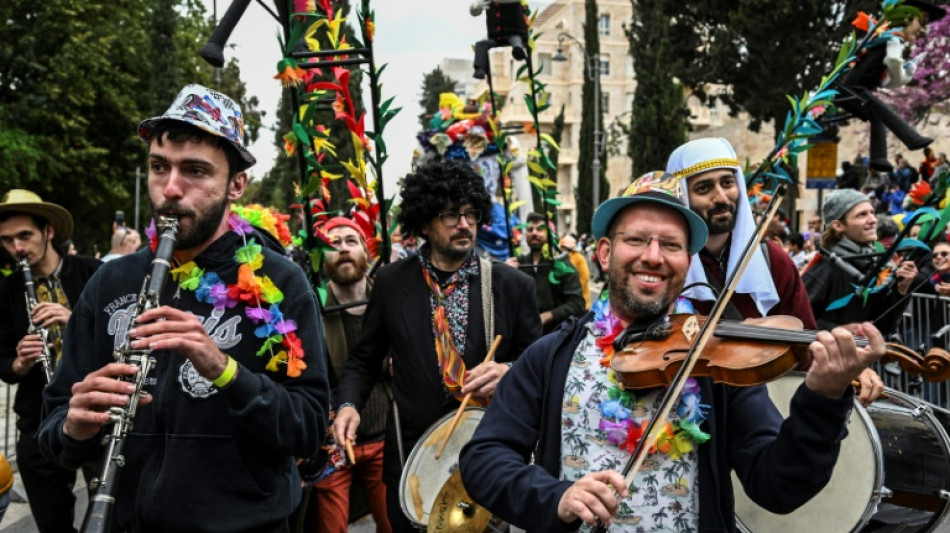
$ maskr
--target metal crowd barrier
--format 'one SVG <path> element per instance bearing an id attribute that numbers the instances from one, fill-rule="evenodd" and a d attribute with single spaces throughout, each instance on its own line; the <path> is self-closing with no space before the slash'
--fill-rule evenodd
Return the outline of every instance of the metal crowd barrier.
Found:
<path id="1" fill-rule="evenodd" d="M 950 298 L 928 294 L 913 293 L 910 301 L 903 314 L 898 332 L 902 344 L 922 354 L 934 346 L 950 350 Z M 950 409 L 950 383 L 927 383 L 918 377 L 908 375 L 900 370 L 896 363 L 884 365 L 877 364 L 876 369 L 883 379 L 886 386 L 934 404 L 945 409 Z"/>

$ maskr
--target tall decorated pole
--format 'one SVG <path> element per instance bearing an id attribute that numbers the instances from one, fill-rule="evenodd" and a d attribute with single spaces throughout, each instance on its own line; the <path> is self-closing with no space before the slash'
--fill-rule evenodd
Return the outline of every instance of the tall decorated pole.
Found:
<path id="1" fill-rule="evenodd" d="M 287 0 L 287 10 L 281 47 L 284 55 L 278 64 L 276 77 L 290 90 L 295 113 L 291 129 L 284 136 L 286 154 L 299 158 L 301 172 L 298 196 L 304 212 L 306 230 L 303 241 L 313 272 L 319 272 L 324 250 L 331 246 L 320 228 L 328 218 L 338 215 L 351 216 L 370 238 L 367 244 L 378 265 L 389 261 L 390 253 L 390 230 L 386 222 L 390 202 L 385 201 L 381 168 L 388 157 L 383 135 L 385 126 L 399 110 L 392 107 L 393 98 L 381 102 L 380 76 L 386 66 L 379 67 L 374 63 L 373 46 L 375 22 L 369 0 L 363 0 L 357 16 L 361 37 L 351 37 L 349 42 L 343 30 L 347 22 L 346 15 L 336 2 L 329 0 L 309 1 Z M 373 130 L 367 129 L 366 112 L 359 109 L 356 100 L 360 87 L 351 69 L 365 67 L 368 72 Z M 332 198 L 330 182 L 344 179 L 347 199 Z M 332 120 L 321 120 L 322 111 L 333 110 Z M 323 283 L 314 283 L 322 299 L 326 296 Z M 351 145 L 346 158 L 340 145 L 341 141 Z M 331 209 L 331 205 L 343 205 L 343 209 Z"/>

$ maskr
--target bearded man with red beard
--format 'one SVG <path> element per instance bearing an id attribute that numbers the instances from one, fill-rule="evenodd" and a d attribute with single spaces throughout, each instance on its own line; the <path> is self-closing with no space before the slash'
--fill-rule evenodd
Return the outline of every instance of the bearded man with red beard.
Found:
<path id="1" fill-rule="evenodd" d="M 354 464 L 349 468 L 334 472 L 314 485 L 310 521 L 318 533 L 346 533 L 349 521 L 351 485 L 356 479 L 365 491 L 378 533 L 391 533 L 386 511 L 385 488 L 382 482 L 384 440 L 389 403 L 386 385 L 389 380 L 388 372 L 383 372 L 372 388 L 369 398 L 359 413 L 363 422 L 358 429 L 355 442 L 352 442 Z M 355 344 L 361 332 L 366 301 L 372 288 L 372 281 L 367 276 L 369 257 L 365 234 L 358 224 L 349 218 L 335 217 L 324 223 L 323 230 L 335 248 L 324 252 L 324 265 L 328 278 L 324 317 L 331 386 L 338 382 L 345 366 L 349 349 Z"/>

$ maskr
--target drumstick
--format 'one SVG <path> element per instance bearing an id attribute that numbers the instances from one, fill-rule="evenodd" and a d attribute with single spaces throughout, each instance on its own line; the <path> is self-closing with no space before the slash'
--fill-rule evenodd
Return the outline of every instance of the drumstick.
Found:
<path id="1" fill-rule="evenodd" d="M 439 459 L 447 443 L 457 426 L 463 413 L 471 399 L 473 393 L 469 392 L 464 397 L 456 414 L 447 430 L 445 435 L 439 448 L 435 455 L 435 459 Z M 492 360 L 497 349 L 502 339 L 502 335 L 497 335 L 494 340 L 490 349 L 488 352 L 484 361 L 486 363 Z"/>
<path id="2" fill-rule="evenodd" d="M 345 451 L 348 458 L 351 464 L 355 465 L 356 461 L 355 460 L 355 455 L 351 440 L 347 437 L 345 440 Z"/>

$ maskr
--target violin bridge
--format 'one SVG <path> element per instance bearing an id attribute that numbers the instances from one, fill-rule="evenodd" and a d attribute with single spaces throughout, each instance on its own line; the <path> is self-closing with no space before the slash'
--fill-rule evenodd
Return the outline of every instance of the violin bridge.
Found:
<path id="1" fill-rule="evenodd" d="M 687 341 L 691 343 L 695 335 L 699 332 L 700 328 L 696 315 L 690 315 L 684 322 L 682 328 L 682 332 Z"/>

